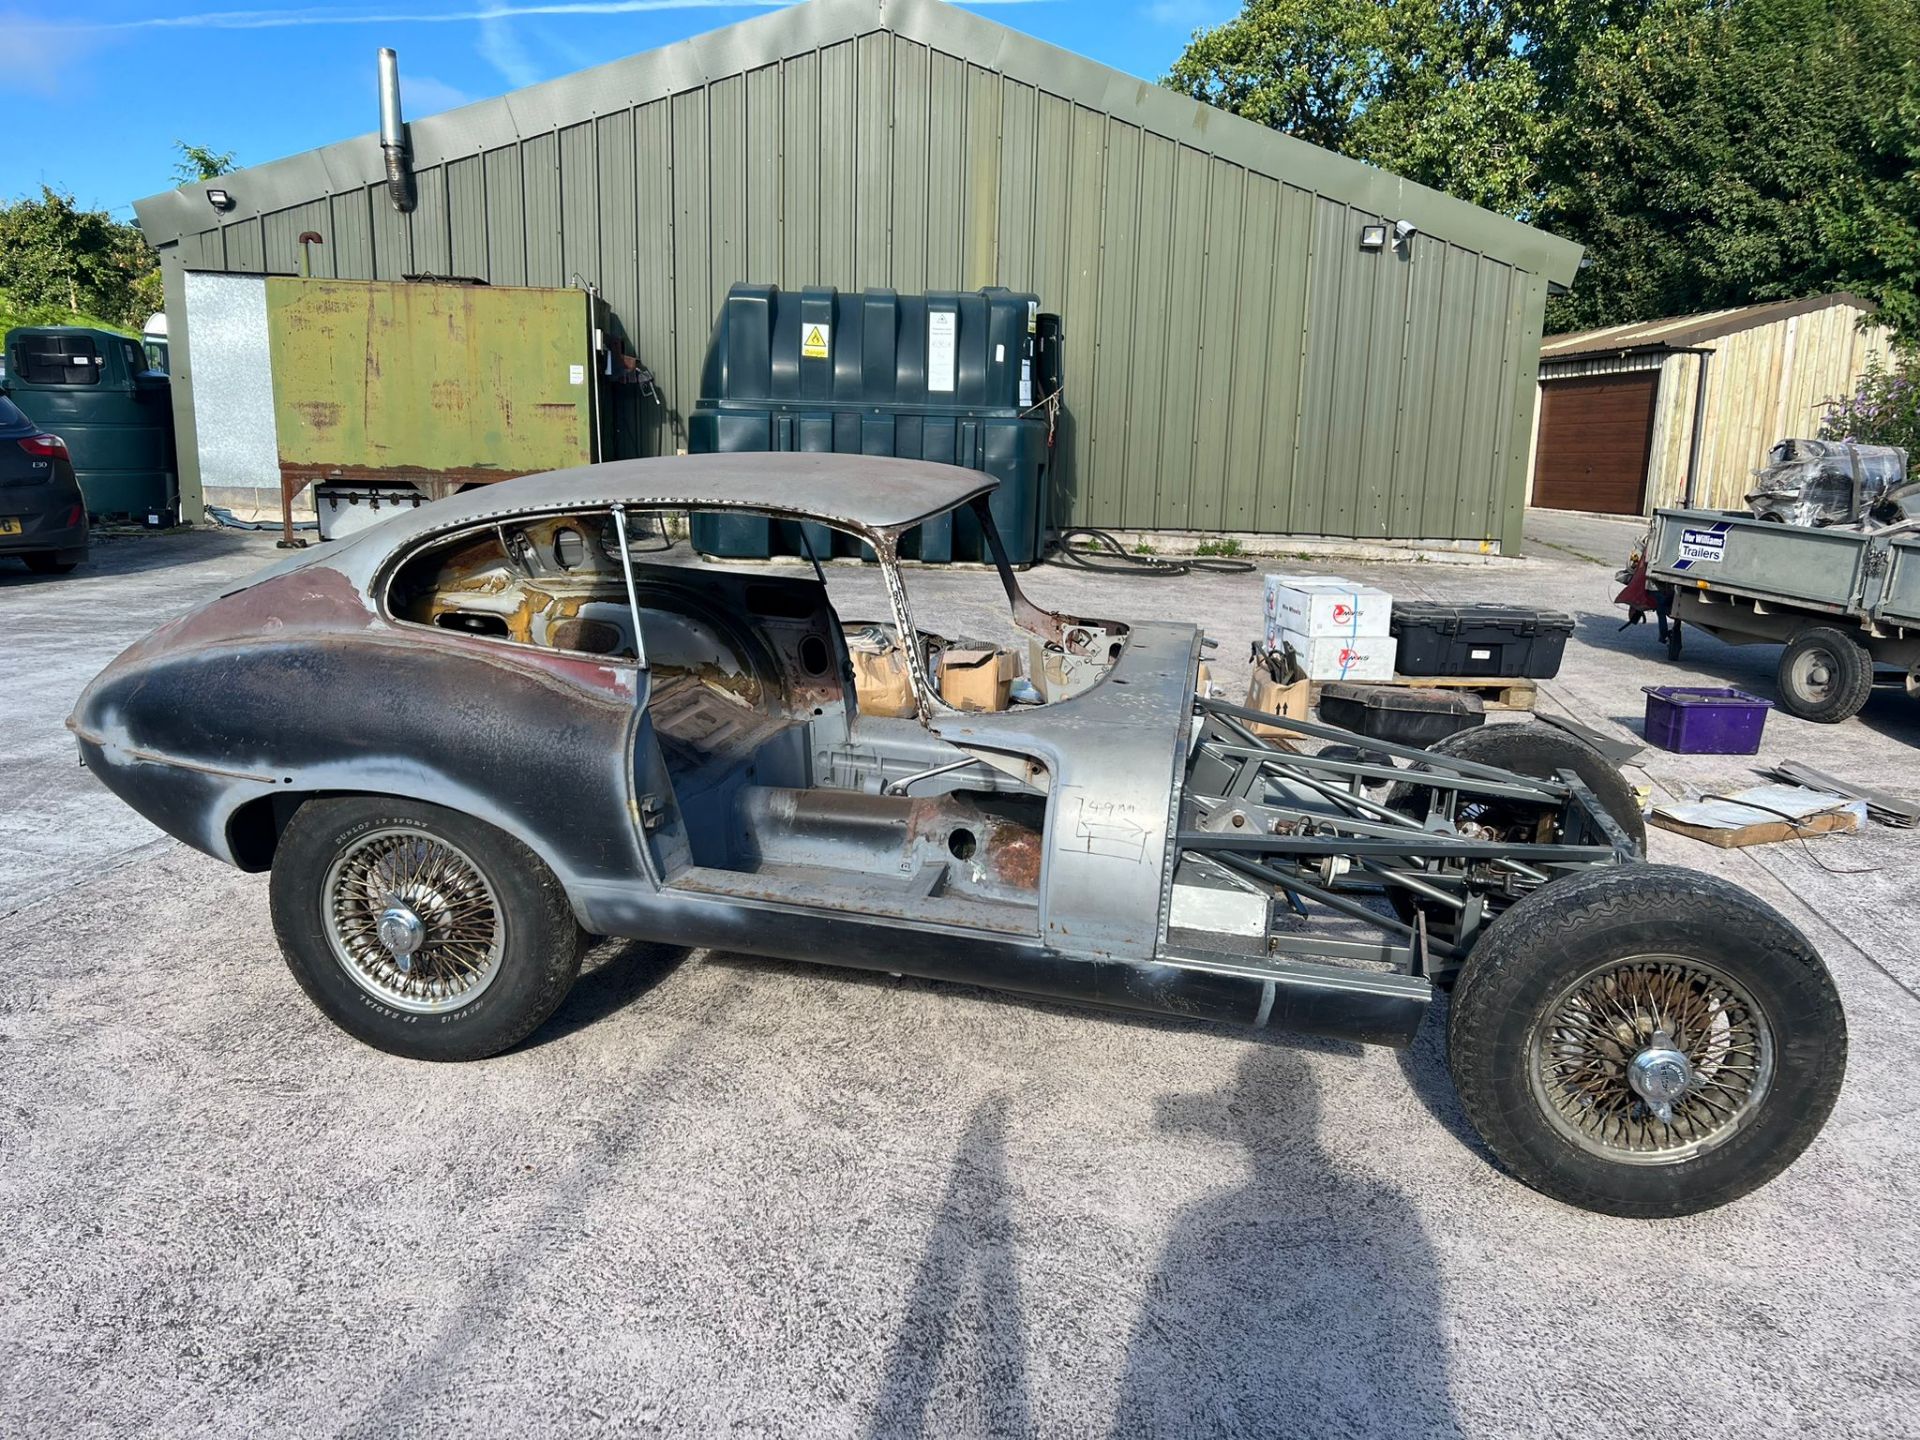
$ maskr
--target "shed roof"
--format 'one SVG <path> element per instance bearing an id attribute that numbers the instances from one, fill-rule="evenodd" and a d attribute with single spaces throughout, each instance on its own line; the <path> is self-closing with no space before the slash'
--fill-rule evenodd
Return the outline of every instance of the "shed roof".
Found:
<path id="1" fill-rule="evenodd" d="M 897 34 L 1254 171 L 1334 198 L 1384 218 L 1408 220 L 1422 231 L 1562 284 L 1572 282 L 1582 249 L 1565 240 L 1073 54 L 938 0 L 809 0 L 711 32 L 408 124 L 412 162 L 417 169 L 474 154 L 876 31 Z M 377 135 L 372 133 L 217 178 L 235 205 L 220 222 L 250 219 L 322 196 L 380 182 L 385 172 Z M 138 200 L 134 206 L 144 233 L 156 248 L 209 228 L 208 184 L 198 184 Z"/>
<path id="2" fill-rule="evenodd" d="M 1876 309 L 1874 303 L 1844 290 L 1798 300 L 1776 301 L 1679 317 L 1631 323 L 1550 337 L 1541 346 L 1542 363 L 1638 352 L 1691 348 L 1743 331 L 1800 315 L 1837 306 L 1849 306 L 1867 313 Z"/>

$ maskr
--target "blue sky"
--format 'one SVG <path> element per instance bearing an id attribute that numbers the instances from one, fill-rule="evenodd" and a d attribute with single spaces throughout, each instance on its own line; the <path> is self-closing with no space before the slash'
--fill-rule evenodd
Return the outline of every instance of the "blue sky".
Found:
<path id="1" fill-rule="evenodd" d="M 240 9 L 246 0 L 0 0 L 0 91 L 9 118 L 0 145 L 0 199 L 34 192 L 43 181 L 72 191 L 81 202 L 127 215 L 130 201 L 169 187 L 175 138 L 237 153 L 240 164 L 257 163 L 369 131 L 375 127 L 374 60 L 378 46 L 397 48 L 410 119 L 734 23 L 773 6 L 705 3 L 701 0 L 375 0 L 355 5 L 299 4 Z M 1237 0 L 978 0 L 974 7 L 997 21 L 1147 79 L 1163 75 L 1194 28 L 1237 13 Z"/>

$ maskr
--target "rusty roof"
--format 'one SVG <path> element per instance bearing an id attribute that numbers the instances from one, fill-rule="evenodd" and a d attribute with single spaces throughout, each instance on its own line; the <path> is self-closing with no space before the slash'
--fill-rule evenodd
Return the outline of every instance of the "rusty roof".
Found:
<path id="1" fill-rule="evenodd" d="M 1541 345 L 1541 362 L 1560 361 L 1604 355 L 1688 348 L 1805 313 L 1843 305 L 1871 313 L 1877 308 L 1874 303 L 1850 292 L 1834 292 L 1804 299 L 1776 301 L 1685 316 L 1637 322 L 1549 337 Z"/>

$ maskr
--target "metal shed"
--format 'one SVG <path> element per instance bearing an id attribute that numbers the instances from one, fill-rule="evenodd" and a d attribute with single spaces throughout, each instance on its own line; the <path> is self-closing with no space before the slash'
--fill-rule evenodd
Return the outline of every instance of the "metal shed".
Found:
<path id="1" fill-rule="evenodd" d="M 214 209 L 202 184 L 139 201 L 139 222 L 163 259 L 187 497 L 198 498 L 189 271 L 293 273 L 302 232 L 320 233 L 314 273 L 355 279 L 460 274 L 499 284 L 592 284 L 661 384 L 658 400 L 629 392 L 619 403 L 623 453 L 669 453 L 679 445 L 719 303 L 734 280 L 912 291 L 1001 285 L 1035 293 L 1066 322 L 1066 418 L 1056 470 L 1055 522 L 1129 528 L 1438 540 L 1517 550 L 1542 312 L 1549 284 L 1571 282 L 1580 250 L 1559 239 L 1054 48 L 938 0 L 813 0 L 703 36 L 410 124 L 416 207 L 403 214 L 389 201 L 374 134 L 221 177 L 231 209 Z M 1384 244 L 1367 249 L 1362 231 L 1385 225 Z"/>
<path id="2" fill-rule="evenodd" d="M 1541 348 L 1531 503 L 1550 508 L 1633 515 L 1679 504 L 1741 509 L 1752 472 L 1779 438 L 1816 435 L 1827 400 L 1852 392 L 1871 357 L 1889 358 L 1890 332 L 1871 322 L 1872 302 L 1842 292 L 1550 337 Z"/>

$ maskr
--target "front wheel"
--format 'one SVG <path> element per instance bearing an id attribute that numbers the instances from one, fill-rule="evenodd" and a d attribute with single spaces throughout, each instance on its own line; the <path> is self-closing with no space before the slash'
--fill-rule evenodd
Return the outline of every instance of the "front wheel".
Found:
<path id="1" fill-rule="evenodd" d="M 416 1059 L 465 1060 L 493 1055 L 516 1045 L 549 1017 L 568 992 L 579 969 L 582 935 L 560 884 L 538 857 L 512 837 L 472 817 L 422 802 L 381 797 L 346 797 L 307 802 L 292 818 L 275 853 L 270 890 L 274 928 L 288 965 L 305 992 L 340 1027 L 375 1048 Z"/>
<path id="2" fill-rule="evenodd" d="M 1673 866 L 1631 865 L 1591 871 L 1550 884 L 1519 901 L 1492 925 L 1468 958 L 1454 992 L 1449 1029 L 1449 1062 L 1467 1114 L 1499 1162 L 1524 1183 L 1564 1202 L 1599 1212 L 1639 1218 L 1677 1217 L 1725 1204 L 1776 1177 L 1811 1143 L 1836 1101 L 1845 1068 L 1847 1037 L 1837 992 L 1818 954 L 1788 920 L 1728 882 Z"/>

